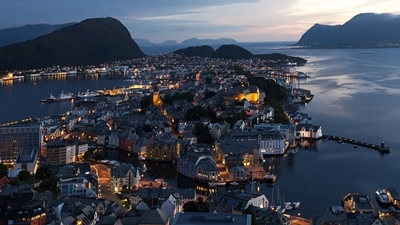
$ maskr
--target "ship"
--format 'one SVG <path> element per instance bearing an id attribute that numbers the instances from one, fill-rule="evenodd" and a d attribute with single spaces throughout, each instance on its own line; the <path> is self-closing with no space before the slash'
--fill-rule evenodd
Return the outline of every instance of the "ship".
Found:
<path id="1" fill-rule="evenodd" d="M 264 178 L 266 182 L 274 183 L 277 178 L 277 175 L 269 173 L 266 174 Z"/>
<path id="2" fill-rule="evenodd" d="M 382 204 L 390 204 L 390 199 L 388 195 L 386 190 L 384 189 L 380 189 L 375 192 L 375 195 L 378 201 Z"/>
<path id="3" fill-rule="evenodd" d="M 77 70 L 68 70 L 66 73 L 67 76 L 76 76 L 77 74 Z"/>
<path id="4" fill-rule="evenodd" d="M 89 98 L 96 97 L 97 95 L 96 93 L 92 91 L 91 93 L 88 88 L 86 92 L 87 93 L 81 93 L 76 96 L 78 98 Z"/>
<path id="5" fill-rule="evenodd" d="M 56 97 L 51 94 L 50 95 L 47 99 L 42 100 L 42 102 L 55 102 L 64 101 L 68 101 L 72 99 L 74 99 L 74 95 L 71 93 L 64 94 L 63 90 L 61 93 L 61 94 L 58 95 L 58 97 Z"/>

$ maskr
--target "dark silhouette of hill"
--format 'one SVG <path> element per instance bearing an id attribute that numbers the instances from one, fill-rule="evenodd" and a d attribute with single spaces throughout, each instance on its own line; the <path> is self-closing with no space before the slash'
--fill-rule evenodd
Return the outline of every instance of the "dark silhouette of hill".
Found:
<path id="1" fill-rule="evenodd" d="M 260 58 L 266 60 L 283 61 L 287 60 L 291 62 L 295 62 L 299 65 L 303 65 L 307 63 L 307 60 L 303 58 L 299 57 L 289 56 L 284 54 L 278 53 L 274 53 L 270 54 L 256 54 L 255 57 Z"/>
<path id="2" fill-rule="evenodd" d="M 223 45 L 218 48 L 215 52 L 211 54 L 211 57 L 214 58 L 235 59 L 245 59 L 254 58 L 254 55 L 249 51 L 239 46 L 231 44 L 232 45 Z"/>
<path id="3" fill-rule="evenodd" d="M 59 65 L 73 66 L 97 64 L 113 61 L 141 57 L 145 55 L 131 37 L 130 33 L 121 22 L 113 18 L 108 17 L 106 18 L 100 18 L 88 19 L 74 25 L 68 26 L 32 40 L 0 48 L 0 70 L 29 69 L 33 69 Z"/>
<path id="4" fill-rule="evenodd" d="M 190 57 L 194 56 L 205 57 L 209 57 L 214 53 L 214 49 L 210 46 L 204 45 L 203 46 L 199 46 L 189 47 L 182 49 L 180 49 L 172 53 L 180 54 L 184 54 L 182 55 Z"/>
<path id="5" fill-rule="evenodd" d="M 67 24 L 51 25 L 47 24 L 43 24 L 27 25 L 19 27 L 14 27 L 2 29 L 0 31 L 0 47 L 35 39 L 35 38 L 51 33 L 56 30 L 60 29 L 64 27 L 76 24 L 77 23 L 65 23 Z"/>
<path id="6" fill-rule="evenodd" d="M 330 48 L 331 47 L 396 47 L 400 46 L 400 15 L 384 14 L 364 13 L 357 15 L 344 24 L 335 26 L 316 24 L 304 33 L 296 45 L 312 47 Z"/>
<path id="7" fill-rule="evenodd" d="M 203 57 L 217 58 L 232 59 L 243 59 L 258 58 L 266 60 L 282 61 L 287 62 L 287 61 L 291 62 L 295 62 L 299 65 L 304 65 L 308 61 L 303 58 L 290 56 L 283 54 L 279 53 L 265 54 L 258 54 L 254 55 L 247 50 L 239 46 L 235 45 L 223 45 L 215 51 L 211 46 L 204 45 L 202 46 L 189 47 L 175 51 L 172 53 L 181 54 L 188 57 L 196 56 Z"/>

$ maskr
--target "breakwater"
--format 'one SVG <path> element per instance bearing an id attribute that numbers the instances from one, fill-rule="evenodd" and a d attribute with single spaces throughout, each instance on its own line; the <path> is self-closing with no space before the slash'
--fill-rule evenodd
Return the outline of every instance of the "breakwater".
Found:
<path id="1" fill-rule="evenodd" d="M 390 147 L 387 146 L 386 147 L 384 142 L 380 142 L 382 143 L 379 145 L 374 144 L 361 141 L 349 138 L 339 136 L 329 135 L 325 135 L 324 134 L 323 139 L 328 140 L 332 140 L 345 143 L 352 144 L 356 147 L 357 146 L 363 147 L 379 151 L 381 153 L 390 153 Z"/>

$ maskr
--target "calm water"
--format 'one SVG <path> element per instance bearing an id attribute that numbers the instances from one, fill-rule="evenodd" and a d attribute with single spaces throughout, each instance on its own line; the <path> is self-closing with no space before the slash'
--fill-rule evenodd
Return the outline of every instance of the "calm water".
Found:
<path id="1" fill-rule="evenodd" d="M 400 140 L 398 130 L 400 126 L 400 59 L 400 49 L 368 49 L 368 51 L 360 49 L 318 50 L 288 49 L 284 46 L 290 43 L 247 43 L 242 46 L 255 53 L 268 53 L 279 52 L 308 59 L 310 63 L 297 69 L 308 73 L 311 77 L 299 83 L 302 88 L 310 89 L 315 96 L 311 102 L 301 109 L 313 118 L 313 124 L 321 125 L 325 134 L 339 135 L 378 144 L 383 140 L 393 151 L 387 155 L 381 155 L 375 151 L 361 147 L 354 149 L 352 145 L 341 145 L 331 141 L 322 141 L 316 146 L 307 147 L 306 143 L 297 155 L 283 158 L 279 157 L 269 159 L 263 166 L 279 176 L 273 188 L 260 183 L 260 191 L 270 197 L 273 191 L 276 199 L 278 187 L 281 195 L 285 196 L 285 201 L 300 201 L 302 206 L 293 213 L 308 217 L 319 210 L 324 210 L 331 205 L 340 205 L 342 196 L 349 192 L 358 192 L 373 196 L 374 191 L 379 188 L 394 187 L 400 189 L 399 173 L 400 169 Z M 72 105 L 68 102 L 41 105 L 40 99 L 46 97 L 51 93 L 57 94 L 62 91 L 75 93 L 79 91 L 127 86 L 130 82 L 108 79 L 105 75 L 95 77 L 73 77 L 58 81 L 42 80 L 35 81 L 36 85 L 32 82 L 27 81 L 0 86 L 0 94 L 3 98 L 3 105 L 0 109 L 0 123 L 31 117 L 41 117 L 47 115 L 56 115 L 71 109 Z M 153 172 L 155 177 L 166 177 L 182 187 L 194 184 L 181 178 L 175 181 L 176 173 L 173 167 L 148 164 L 149 172 Z M 250 190 L 250 185 L 242 188 Z M 164 53 L 160 50 L 157 54 Z"/>

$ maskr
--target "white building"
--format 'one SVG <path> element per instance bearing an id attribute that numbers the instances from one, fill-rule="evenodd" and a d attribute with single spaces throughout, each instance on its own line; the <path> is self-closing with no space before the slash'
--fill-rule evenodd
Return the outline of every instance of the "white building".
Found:
<path id="1" fill-rule="evenodd" d="M 138 187 L 139 187 L 139 183 L 140 177 L 139 170 L 132 165 L 130 164 L 121 164 L 120 166 L 112 169 L 111 172 L 111 177 L 110 190 L 113 192 L 119 192 L 123 190 L 124 189 L 128 190 L 132 190 Z"/>
<path id="2" fill-rule="evenodd" d="M 298 124 L 296 127 L 296 138 L 299 139 L 318 139 L 322 138 L 323 134 L 322 133 L 322 127 L 320 126 L 314 126 L 310 124 Z"/>

